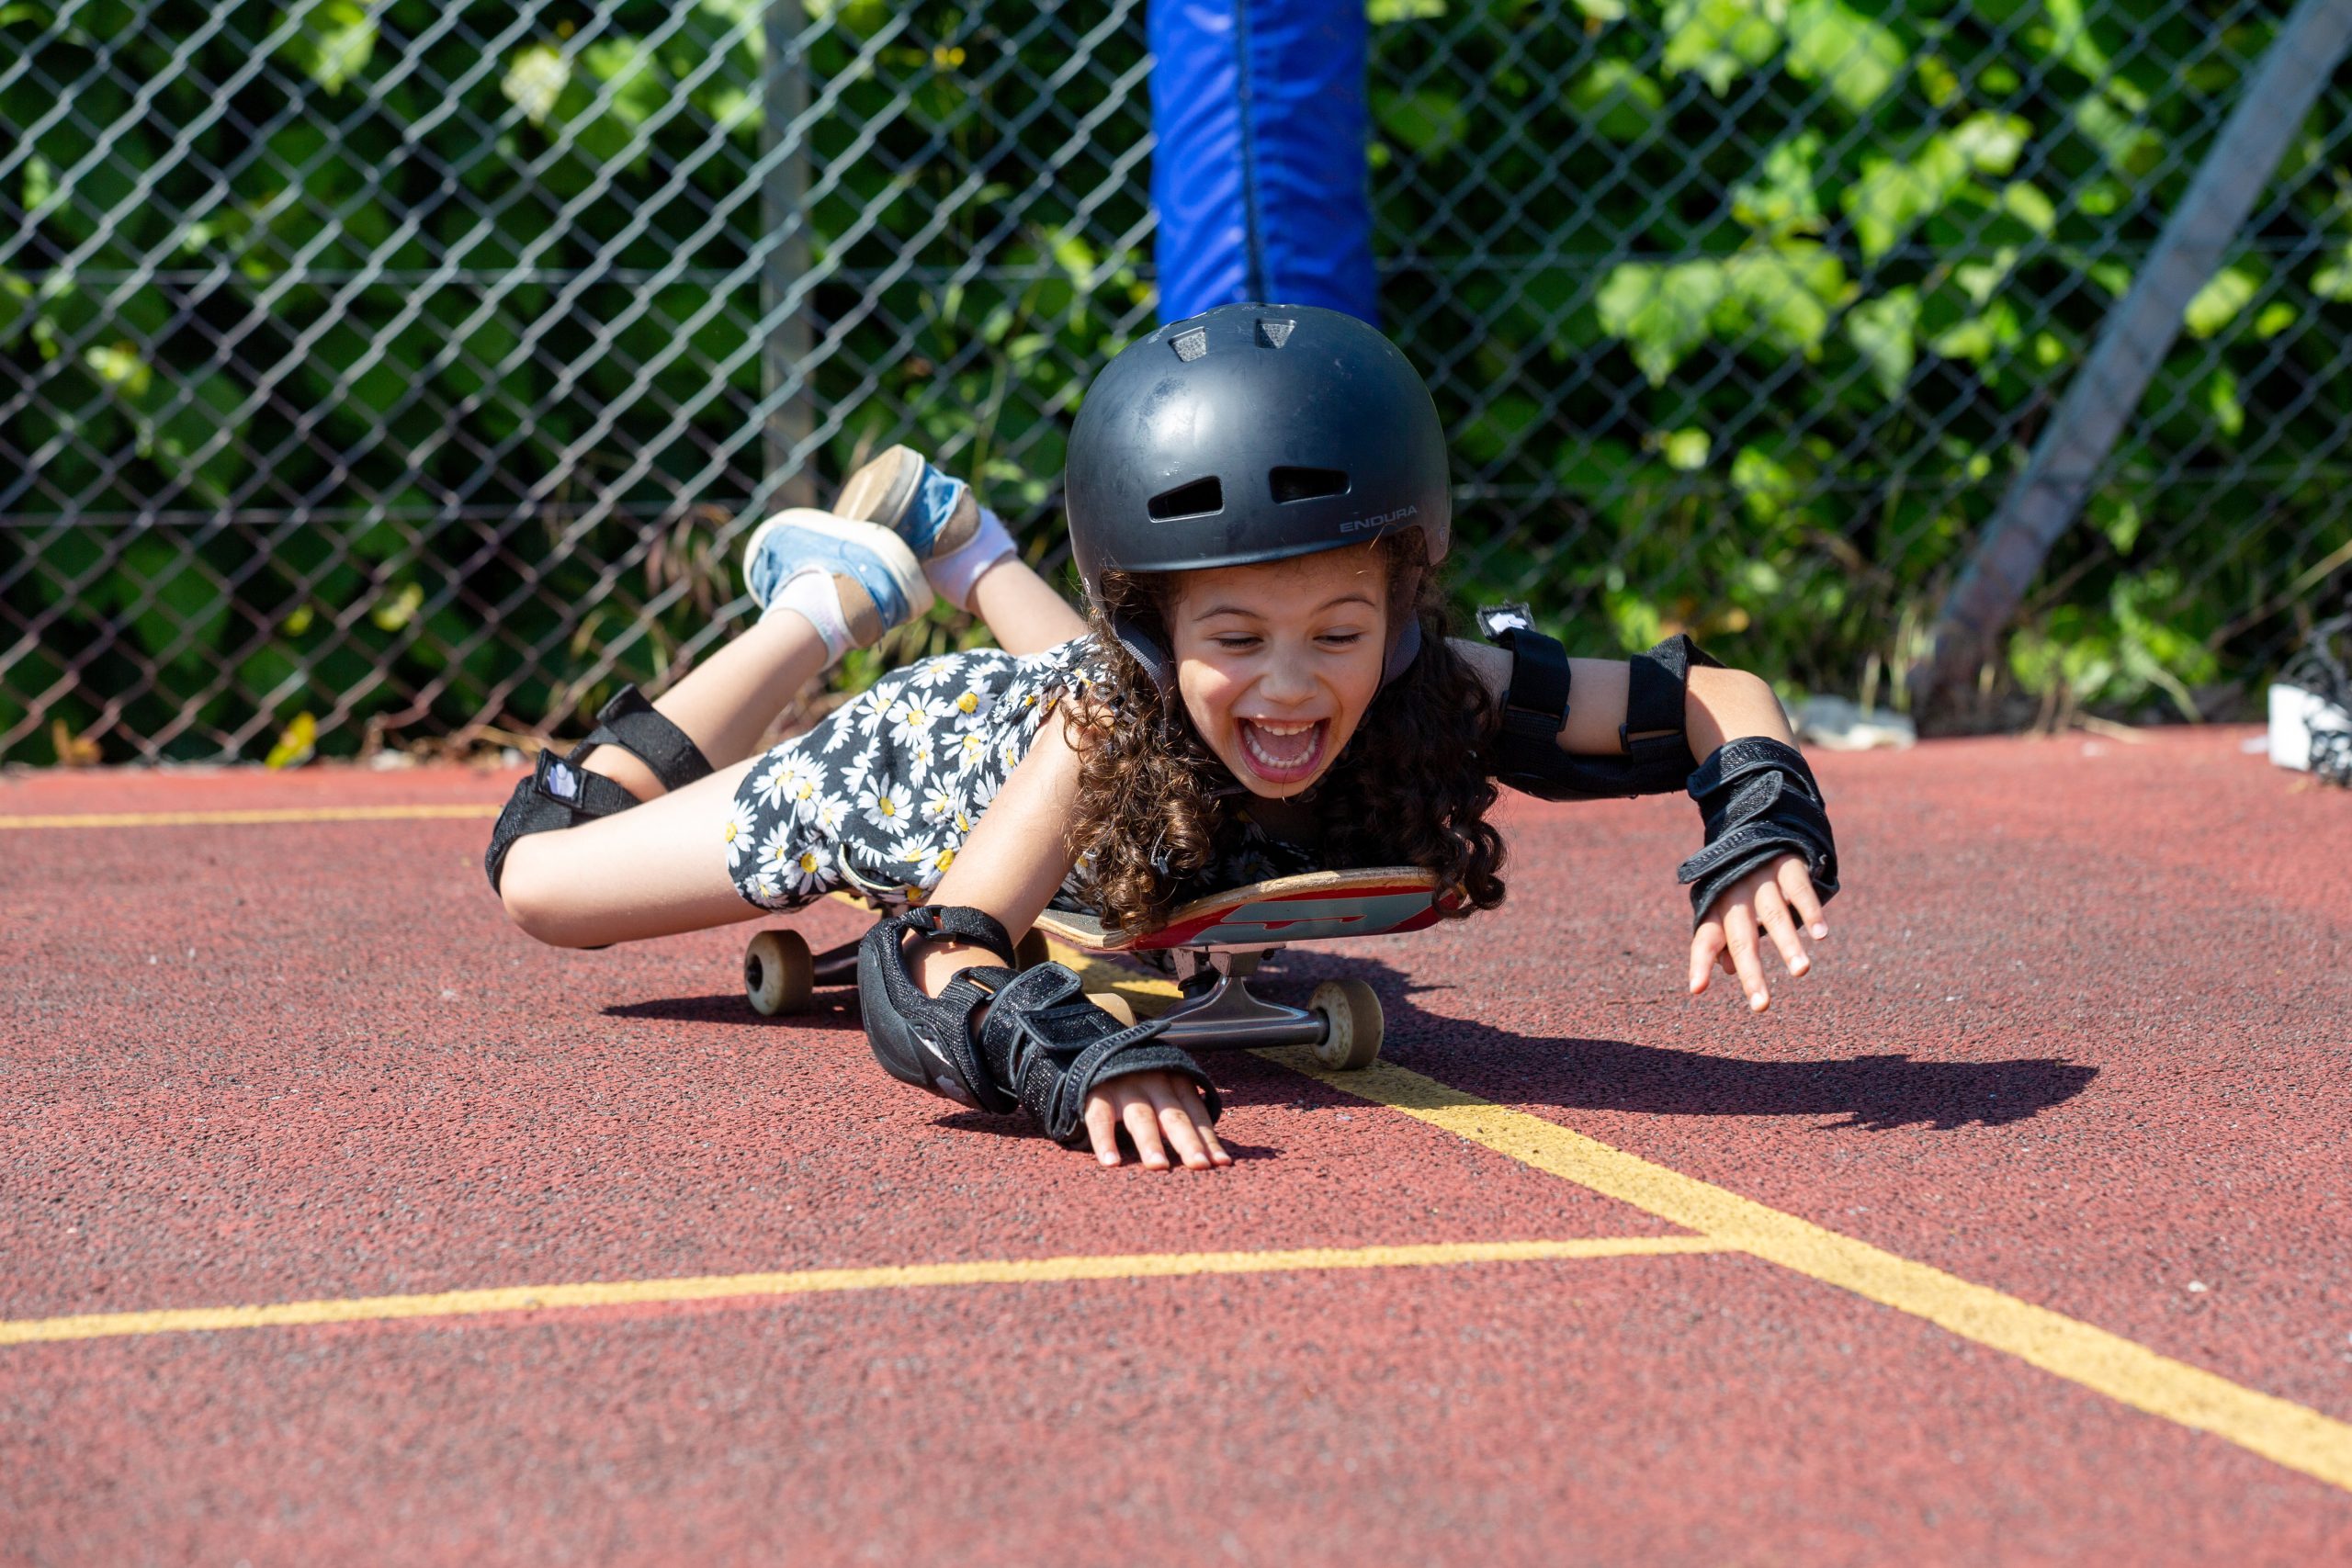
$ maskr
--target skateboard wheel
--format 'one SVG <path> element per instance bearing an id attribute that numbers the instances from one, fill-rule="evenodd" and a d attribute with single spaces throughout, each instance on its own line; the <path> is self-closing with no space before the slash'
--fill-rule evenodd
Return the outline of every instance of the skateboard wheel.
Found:
<path id="1" fill-rule="evenodd" d="M 1384 1034 L 1384 1015 L 1378 998 L 1369 984 L 1357 980 L 1327 981 L 1318 986 L 1309 1000 L 1309 1010 L 1326 1020 L 1326 1038 L 1313 1048 L 1318 1062 L 1336 1071 L 1356 1071 L 1371 1066 L 1378 1058 Z"/>
<path id="2" fill-rule="evenodd" d="M 801 1011 L 808 1006 L 814 981 L 814 961 L 806 941 L 796 931 L 786 930 L 762 930 L 752 938 L 743 955 L 746 998 L 754 1012 L 764 1018 Z"/>
<path id="3" fill-rule="evenodd" d="M 1015 948 L 1015 970 L 1025 970 L 1052 961 L 1047 939 L 1042 931 L 1033 928 L 1020 940 Z"/>
<path id="4" fill-rule="evenodd" d="M 1137 1021 L 1132 1003 L 1125 995 L 1114 992 L 1090 994 L 1088 998 L 1109 1014 L 1124 1027 L 1134 1025 Z"/>

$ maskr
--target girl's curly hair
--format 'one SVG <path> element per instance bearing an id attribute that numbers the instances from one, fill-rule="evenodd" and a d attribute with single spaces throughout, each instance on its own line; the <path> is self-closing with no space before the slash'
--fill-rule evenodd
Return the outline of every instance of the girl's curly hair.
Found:
<path id="1" fill-rule="evenodd" d="M 1391 615 L 1408 593 L 1423 635 L 1420 651 L 1405 673 L 1377 694 L 1340 758 L 1306 797 L 1317 807 L 1328 837 L 1319 852 L 1329 868 L 1412 863 L 1459 893 L 1450 914 L 1458 917 L 1501 903 L 1504 840 L 1485 818 L 1498 795 L 1481 761 L 1498 716 L 1490 694 L 1447 641 L 1450 615 L 1434 574 L 1418 569 L 1419 536 L 1408 534 L 1382 538 Z M 1248 798 L 1195 729 L 1178 693 L 1161 694 L 1140 663 L 1112 636 L 1105 610 L 1165 633 L 1175 575 L 1112 571 L 1102 584 L 1105 604 L 1090 612 L 1091 632 L 1109 666 L 1116 702 L 1073 727 L 1080 759 L 1071 846 L 1088 861 L 1090 886 L 1106 922 L 1133 930 L 1160 925 L 1183 897 L 1205 891 L 1196 881 L 1238 828 L 1234 808 Z"/>

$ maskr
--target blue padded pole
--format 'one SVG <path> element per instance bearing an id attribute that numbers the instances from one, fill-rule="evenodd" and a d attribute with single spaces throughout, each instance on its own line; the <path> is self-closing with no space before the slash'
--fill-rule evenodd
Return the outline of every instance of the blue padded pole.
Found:
<path id="1" fill-rule="evenodd" d="M 1363 0 L 1150 0 L 1147 30 L 1155 59 L 1151 85 L 1155 148 L 1152 178 L 1162 321 L 1173 321 L 1235 300 L 1256 299 L 1328 307 L 1377 321 L 1365 155 L 1369 123 L 1365 94 L 1368 30 Z"/>

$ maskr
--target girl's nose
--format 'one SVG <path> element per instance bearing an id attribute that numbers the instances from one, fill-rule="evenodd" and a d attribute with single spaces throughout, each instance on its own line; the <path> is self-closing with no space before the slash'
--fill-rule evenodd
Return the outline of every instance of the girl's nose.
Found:
<path id="1" fill-rule="evenodd" d="M 1298 651 L 1278 649 L 1269 660 L 1259 682 L 1260 695 L 1267 701 L 1279 704 L 1304 702 L 1315 695 L 1316 683 L 1306 658 Z"/>

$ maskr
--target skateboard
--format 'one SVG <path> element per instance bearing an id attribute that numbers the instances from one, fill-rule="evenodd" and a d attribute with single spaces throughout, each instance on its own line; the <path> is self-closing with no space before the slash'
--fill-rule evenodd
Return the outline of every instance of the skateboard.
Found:
<path id="1" fill-rule="evenodd" d="M 1181 999 L 1164 1014 L 1166 1040 L 1187 1048 L 1240 1048 L 1304 1044 L 1328 1067 L 1347 1071 L 1368 1067 L 1378 1058 L 1384 1030 L 1383 1011 L 1373 987 L 1359 980 L 1325 981 L 1301 1010 L 1253 995 L 1247 983 L 1264 959 L 1289 943 L 1415 931 L 1435 923 L 1448 907 L 1429 873 L 1410 866 L 1312 873 L 1267 880 L 1202 897 L 1180 907 L 1161 927 L 1136 934 L 1107 927 L 1090 914 L 1048 908 L 1035 928 L 1086 952 L 1163 954 L 1171 960 Z M 1115 994 L 1094 998 L 1114 1013 L 1129 1012 L 1125 998 Z"/>
<path id="2" fill-rule="evenodd" d="M 860 941 L 855 940 L 814 953 L 804 938 L 791 929 L 767 929 L 755 933 L 747 943 L 743 961 L 746 998 L 754 1012 L 765 1017 L 806 1011 L 816 989 L 855 986 Z M 1024 969 L 1048 960 L 1049 953 L 1045 937 L 1033 930 L 1016 946 L 1016 966 Z"/>
<path id="3" fill-rule="evenodd" d="M 1448 908 L 1429 874 L 1411 866 L 1311 873 L 1254 883 L 1187 902 L 1157 929 L 1135 933 L 1108 926 L 1085 912 L 1048 908 L 1016 947 L 1016 964 L 1024 968 L 1047 960 L 1049 936 L 1088 953 L 1140 954 L 1167 961 L 1177 979 L 1180 999 L 1167 1013 L 1166 1039 L 1189 1048 L 1235 1048 L 1306 1044 L 1333 1070 L 1357 1070 L 1377 1061 L 1385 1028 L 1377 995 L 1362 980 L 1324 981 L 1301 1010 L 1254 996 L 1247 983 L 1267 956 L 1294 942 L 1408 932 L 1431 926 Z M 815 954 L 795 931 L 771 928 L 752 937 L 744 959 L 747 1000 L 755 1011 L 766 1017 L 803 1010 L 816 987 L 855 985 L 856 941 Z M 1135 1020 L 1125 997 L 1106 992 L 1092 998 L 1126 1022 Z"/>

